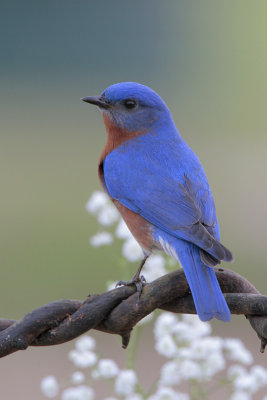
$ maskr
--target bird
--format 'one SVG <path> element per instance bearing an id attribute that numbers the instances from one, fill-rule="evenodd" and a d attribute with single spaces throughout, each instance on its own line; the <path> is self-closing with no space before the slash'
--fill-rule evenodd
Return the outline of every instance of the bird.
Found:
<path id="1" fill-rule="evenodd" d="M 218 282 L 214 269 L 221 261 L 232 262 L 233 258 L 232 253 L 220 241 L 219 227 L 212 193 L 204 170 L 197 156 L 184 140 L 176 127 L 167 105 L 155 91 L 143 84 L 132 82 L 120 82 L 112 85 L 105 89 L 100 96 L 87 96 L 80 100 L 95 105 L 101 111 L 107 133 L 107 140 L 98 163 L 98 175 L 104 190 L 109 196 L 133 235 L 143 250 L 144 257 L 133 279 L 125 284 L 136 283 L 139 291 L 144 278 L 139 276 L 143 265 L 152 252 L 162 251 L 173 257 L 181 264 L 188 282 L 198 316 L 203 321 L 208 321 L 214 318 L 228 322 L 231 318 L 231 314 Z"/>

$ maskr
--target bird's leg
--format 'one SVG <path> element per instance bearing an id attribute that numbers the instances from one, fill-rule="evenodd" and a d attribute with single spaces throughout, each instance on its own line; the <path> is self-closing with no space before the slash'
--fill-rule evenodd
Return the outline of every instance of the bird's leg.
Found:
<path id="1" fill-rule="evenodd" d="M 149 255 L 145 255 L 138 268 L 134 276 L 131 280 L 127 281 L 119 281 L 116 285 L 116 287 L 121 286 L 128 286 L 135 285 L 139 294 L 140 297 L 142 291 L 142 287 L 145 282 L 146 282 L 145 277 L 142 275 L 140 276 L 141 271 Z"/>

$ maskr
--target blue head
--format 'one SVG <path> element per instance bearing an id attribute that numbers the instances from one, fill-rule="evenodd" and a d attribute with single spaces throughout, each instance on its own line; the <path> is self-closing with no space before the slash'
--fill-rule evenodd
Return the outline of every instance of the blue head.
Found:
<path id="1" fill-rule="evenodd" d="M 172 118 L 167 106 L 160 96 L 147 86 L 132 82 L 122 82 L 111 86 L 104 90 L 100 97 L 85 97 L 83 100 L 89 103 L 97 105 L 104 114 L 107 117 L 116 125 L 119 127 L 129 131 L 145 131 L 150 129 L 151 127 L 172 122 Z"/>

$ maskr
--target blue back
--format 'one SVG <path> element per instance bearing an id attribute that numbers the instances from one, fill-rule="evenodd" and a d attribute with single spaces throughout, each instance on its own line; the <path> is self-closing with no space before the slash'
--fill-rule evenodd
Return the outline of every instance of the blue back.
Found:
<path id="1" fill-rule="evenodd" d="M 104 162 L 104 172 L 105 182 L 110 195 L 132 210 L 138 213 L 154 225 L 175 236 L 190 240 L 185 229 L 198 221 L 210 226 L 214 238 L 219 239 L 219 231 L 213 198 L 205 173 L 196 155 L 183 140 L 172 123 L 165 131 L 148 133 L 127 141 L 108 155 Z"/>

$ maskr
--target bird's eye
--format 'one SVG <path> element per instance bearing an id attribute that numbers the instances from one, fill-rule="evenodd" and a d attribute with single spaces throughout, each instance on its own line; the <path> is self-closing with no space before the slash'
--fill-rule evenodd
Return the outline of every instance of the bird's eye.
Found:
<path id="1" fill-rule="evenodd" d="M 132 109 L 136 107 L 137 103 L 135 100 L 131 99 L 126 99 L 123 103 L 124 106 L 128 109 Z"/>

